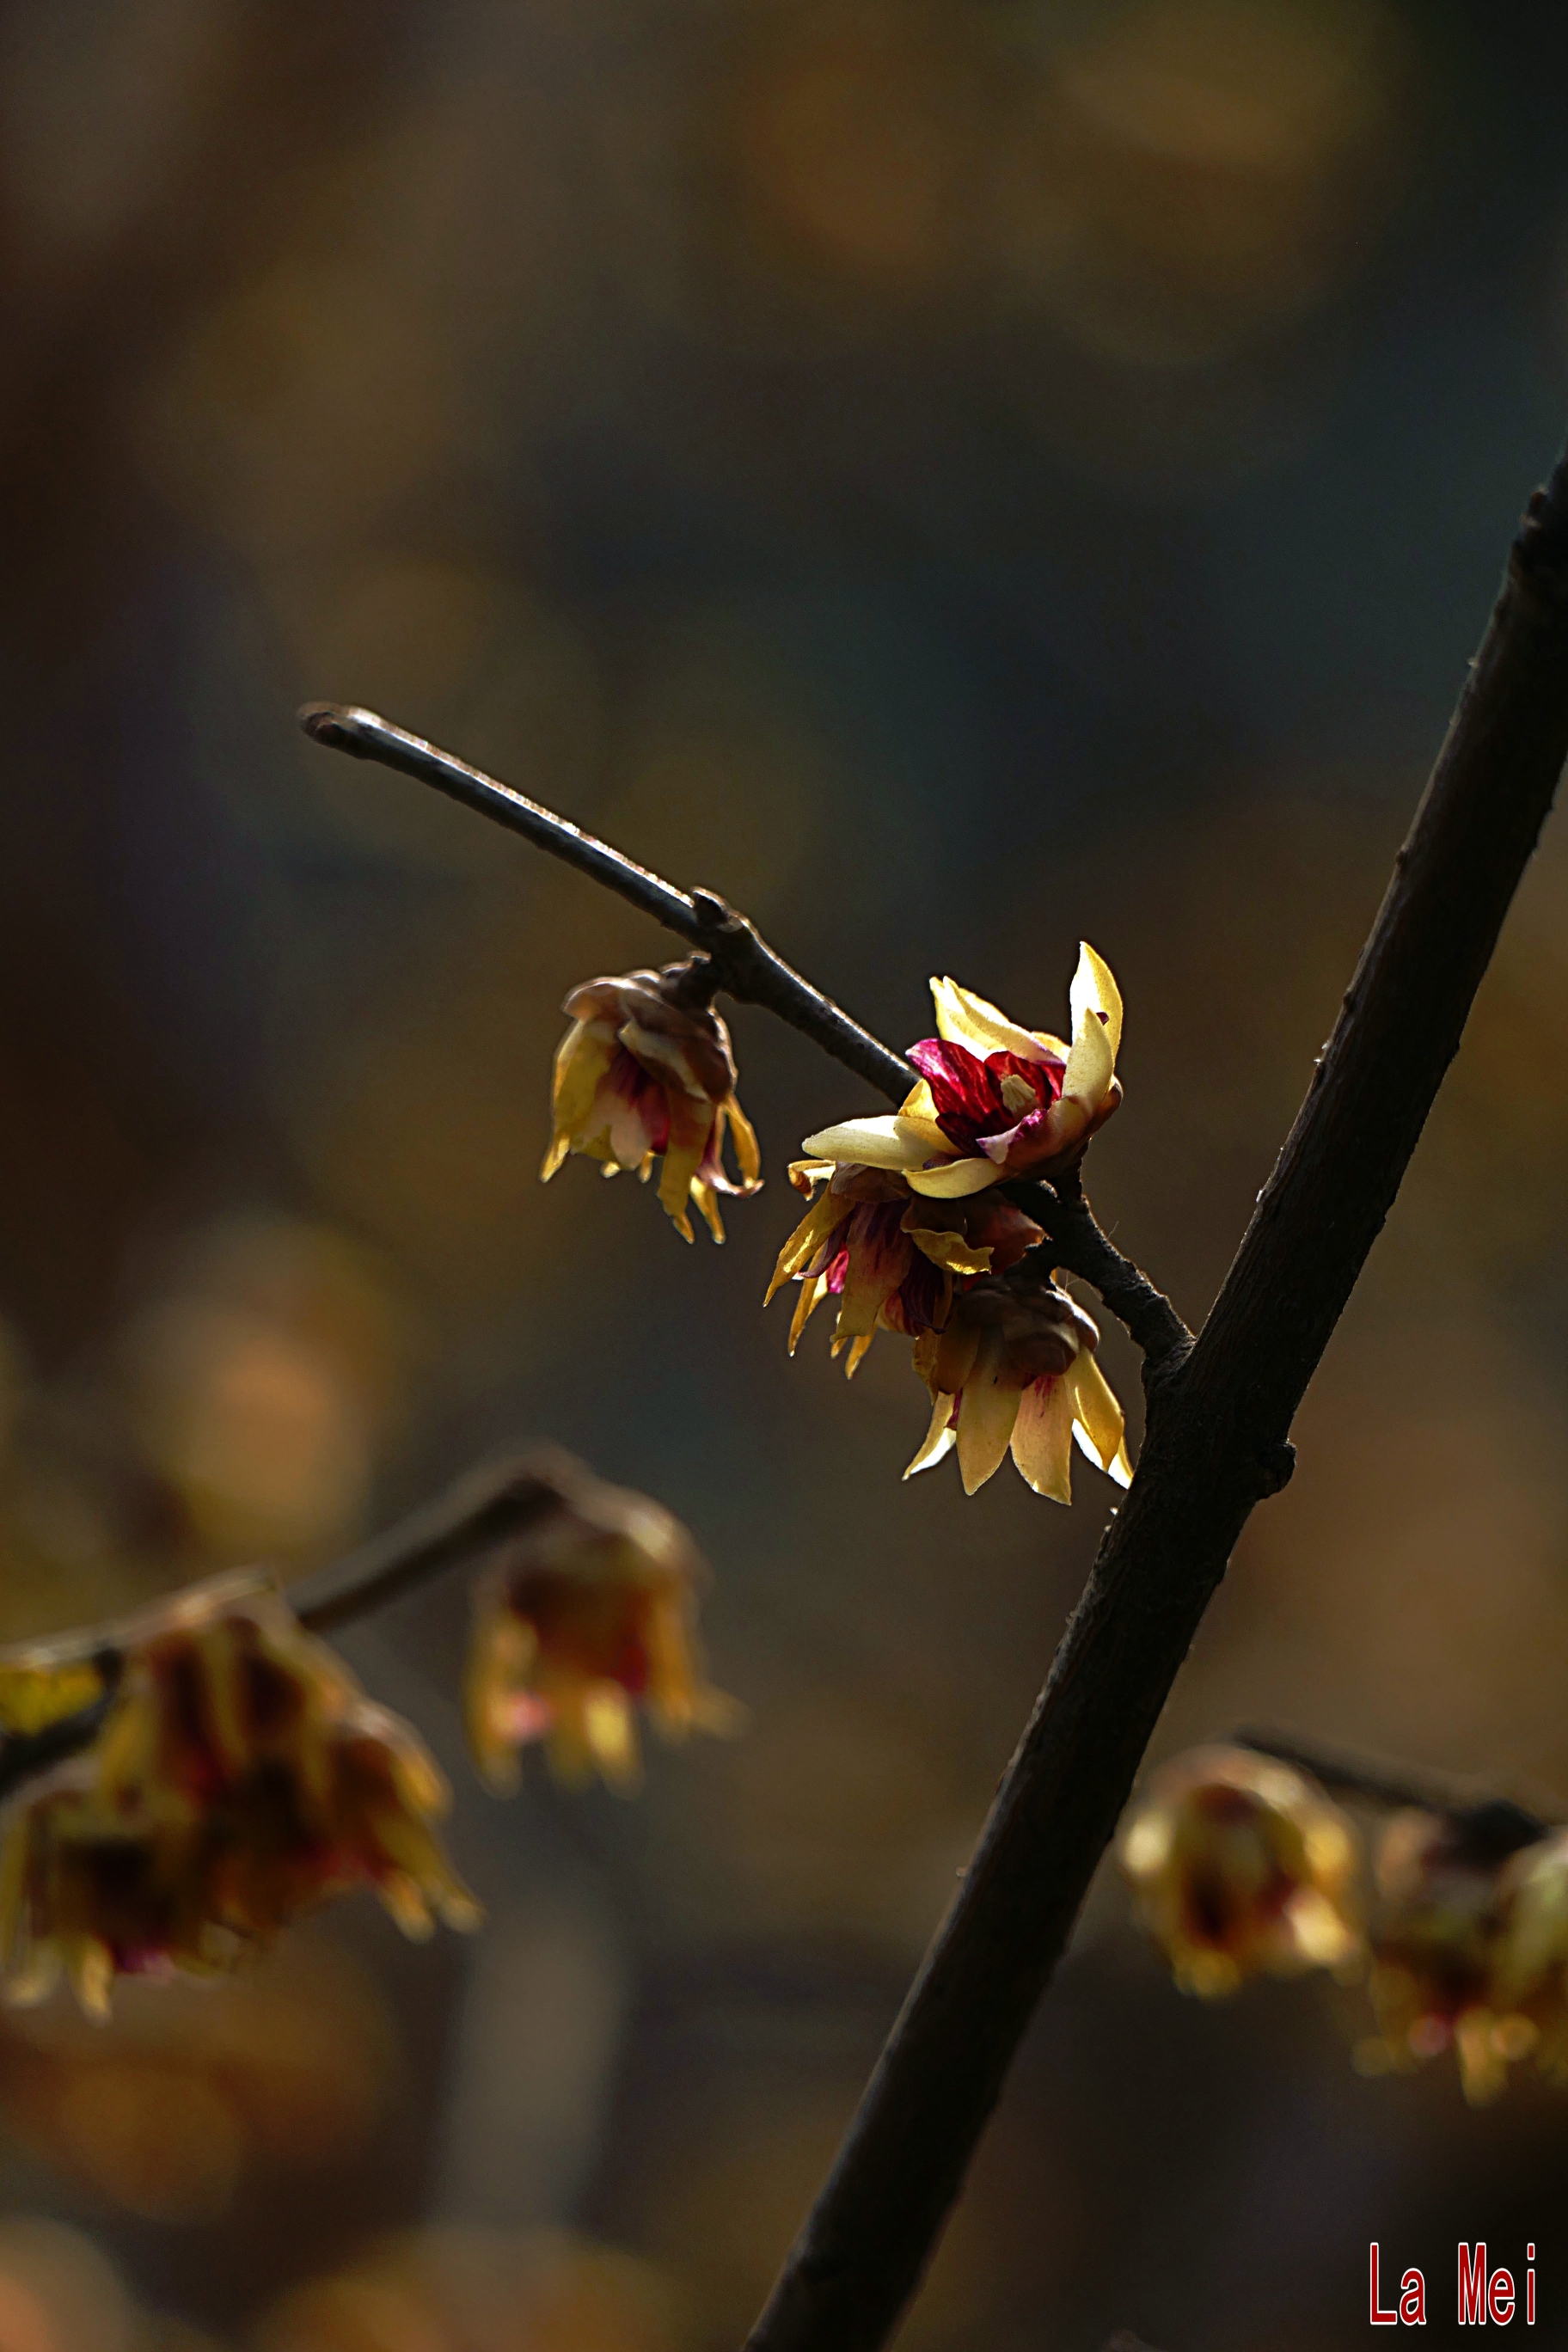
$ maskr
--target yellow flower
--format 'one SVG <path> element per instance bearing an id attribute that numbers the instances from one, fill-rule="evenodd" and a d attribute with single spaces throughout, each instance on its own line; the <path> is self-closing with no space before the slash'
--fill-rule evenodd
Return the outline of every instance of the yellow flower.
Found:
<path id="1" fill-rule="evenodd" d="M 552 1770 L 567 1783 L 582 1784 L 597 1769 L 611 1785 L 630 1790 L 640 1778 L 635 1713 L 639 1703 L 662 1736 L 678 1740 L 694 1727 L 725 1734 L 738 1727 L 742 1710 L 703 1680 L 695 1632 L 697 1591 L 707 1571 L 687 1531 L 668 1511 L 644 1496 L 603 1483 L 568 1455 L 559 1454 L 547 1474 L 557 1501 L 476 1584 L 466 1709 L 471 1748 L 486 1780 L 500 1792 L 517 1787 L 519 1748 L 542 1739 Z"/>
<path id="2" fill-rule="evenodd" d="M 1563 1840 L 1531 1837 L 1511 1807 L 1495 1806 L 1457 1816 L 1411 1808 L 1390 1820 L 1379 1843 L 1374 1873 L 1379 1900 L 1373 1922 L 1370 1990 L 1379 2033 L 1357 2048 L 1357 2063 L 1366 2072 L 1403 2071 L 1453 2047 L 1468 2102 L 1483 2105 L 1502 2090 L 1509 2064 L 1534 2052 L 1551 2072 L 1562 2067 L 1566 2042 L 1562 1967 L 1568 1958 L 1568 1851 Z"/>
<path id="3" fill-rule="evenodd" d="M 1225 1996 L 1253 1974 L 1297 1974 L 1316 1966 L 1342 1969 L 1361 1948 L 1352 1904 L 1358 1847 L 1350 1822 L 1316 1784 L 1290 1767 L 1247 1750 L 1211 1746 L 1188 1752 L 1156 1772 L 1122 1828 L 1118 1854 L 1142 1924 L 1169 1960 L 1179 1987 L 1205 1997 Z"/>
<path id="4" fill-rule="evenodd" d="M 1021 1028 L 988 1003 L 948 979 L 931 981 L 939 1035 L 914 1045 L 908 1058 L 923 1075 L 897 1114 L 843 1122 L 806 1139 L 803 1149 L 815 1159 L 898 1171 L 916 1192 L 943 1200 L 963 1197 L 1018 1176 L 1058 1177 L 1077 1166 L 1091 1136 L 1118 1106 L 1121 1090 L 1113 1072 L 1122 1028 L 1122 1002 L 1109 967 L 1085 941 L 1071 986 L 1072 1043 Z"/>
<path id="5" fill-rule="evenodd" d="M 1037 1493 L 1064 1503 L 1070 1502 L 1070 1462 L 1073 1439 L 1096 1465 L 1124 1487 L 1131 1482 L 1121 1409 L 1094 1359 L 1100 1333 L 1090 1318 L 1047 1276 L 1024 1272 L 977 1280 L 955 1297 L 945 1328 L 921 1334 L 915 1342 L 913 1363 L 933 1395 L 933 1411 L 927 1436 L 905 1473 L 907 1478 L 956 1450 L 964 1491 L 971 1495 L 994 1474 L 1009 1449 L 1019 1472 Z"/>
<path id="6" fill-rule="evenodd" d="M 102 1628 L 81 1644 L 122 1654 L 124 1665 L 96 1748 L 37 1787 L 15 1810 L 0 1862 L 0 1971 L 12 2001 L 43 1998 L 63 1969 L 90 2013 L 104 2014 L 115 1976 L 222 1973 L 266 1945 L 299 1913 L 337 1893 L 370 1886 L 407 1934 L 429 1934 L 437 1916 L 458 1928 L 478 1924 L 479 1909 L 447 1864 L 430 1826 L 449 1802 L 443 1779 L 413 1728 L 365 1698 L 344 1664 L 300 1627 L 279 1594 L 261 1578 L 219 1577 L 117 1628 Z"/>
<path id="7" fill-rule="evenodd" d="M 735 1096 L 736 1070 L 727 1025 L 702 997 L 689 961 L 595 981 L 574 988 L 563 1005 L 574 1023 L 554 1055 L 553 1135 L 540 1174 L 548 1182 L 570 1153 L 583 1152 L 599 1160 L 606 1176 L 634 1169 L 646 1182 L 657 1155 L 664 1155 L 658 1196 L 683 1239 L 693 1240 L 688 1203 L 694 1201 L 717 1242 L 724 1239 L 717 1193 L 749 1195 L 761 1187 L 757 1139 Z M 727 1129 L 732 1129 L 740 1179 L 731 1181 L 723 1166 L 722 1147 Z"/>
<path id="8" fill-rule="evenodd" d="M 944 1326 L 951 1308 L 956 1281 L 1014 1266 L 1043 1237 L 1043 1229 L 1003 1196 L 989 1194 L 972 1201 L 930 1201 L 912 1195 L 903 1176 L 881 1169 L 807 1160 L 791 1164 L 791 1182 L 803 1193 L 825 1187 L 780 1253 L 764 1304 L 791 1278 L 802 1285 L 789 1338 L 792 1355 L 806 1322 L 825 1296 L 839 1297 L 832 1354 L 848 1350 L 846 1370 L 852 1377 L 879 1327 L 912 1338 Z"/>

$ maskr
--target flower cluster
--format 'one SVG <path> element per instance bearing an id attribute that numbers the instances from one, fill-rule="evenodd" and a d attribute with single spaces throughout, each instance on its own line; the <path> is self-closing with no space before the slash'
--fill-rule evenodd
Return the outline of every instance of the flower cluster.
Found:
<path id="1" fill-rule="evenodd" d="M 701 959 L 588 982 L 572 990 L 562 1007 L 574 1023 L 554 1055 L 553 1135 L 540 1172 L 547 1182 L 573 1152 L 597 1159 L 607 1176 L 634 1169 L 646 1182 L 656 1158 L 663 1156 L 658 1197 L 684 1240 L 693 1240 L 689 1204 L 695 1203 L 717 1242 L 725 1239 L 717 1195 L 753 1193 L 761 1184 L 758 1140 L 735 1095 L 736 1069 L 727 1026 L 706 996 L 706 968 Z M 722 1148 L 727 1129 L 733 1132 L 739 1180 L 725 1171 Z"/>
<path id="2" fill-rule="evenodd" d="M 931 1427 L 906 1475 L 956 1451 L 963 1488 L 973 1495 L 1008 1454 L 1036 1492 L 1068 1502 L 1071 1441 L 1121 1485 L 1130 1478 L 1121 1408 L 1094 1360 L 1099 1329 L 1067 1294 L 1026 1261 L 1045 1230 L 997 1187 L 1014 1177 L 1067 1177 L 1121 1095 L 1113 1069 L 1121 1030 L 1121 1001 L 1107 965 L 1085 942 L 1072 985 L 1073 1043 L 1026 1030 L 949 978 L 931 982 L 939 1035 L 910 1049 L 921 1078 L 896 1115 L 847 1121 L 808 1138 L 790 1180 L 813 1203 L 781 1251 L 767 1297 L 793 1279 L 802 1286 L 789 1335 L 792 1353 L 816 1307 L 829 1295 L 839 1301 L 832 1348 L 852 1376 L 879 1328 L 911 1339 L 914 1366 L 934 1400 Z"/>
<path id="3" fill-rule="evenodd" d="M 608 1485 L 562 1453 L 537 1474 L 552 1492 L 550 1505 L 476 1583 L 466 1709 L 470 1745 L 486 1780 L 501 1792 L 518 1786 L 520 1747 L 542 1740 L 553 1772 L 566 1783 L 582 1784 L 598 1772 L 617 1789 L 635 1788 L 640 1773 L 634 1712 L 640 1704 L 662 1736 L 677 1740 L 694 1728 L 723 1733 L 738 1727 L 742 1710 L 703 1680 L 695 1627 L 697 1594 L 708 1571 L 688 1532 L 669 1512 L 645 1496 Z"/>
<path id="4" fill-rule="evenodd" d="M 1142 1923 L 1164 1953 L 1182 1989 L 1207 1996 L 1229 1994 L 1247 1977 L 1326 1968 L 1345 1978 L 1364 1970 L 1376 2031 L 1356 2043 L 1355 2064 L 1365 2074 L 1405 2072 L 1452 2048 L 1467 2099 L 1480 2105 L 1502 2089 L 1510 2065 L 1530 2056 L 1550 2077 L 1568 2083 L 1568 1830 L 1548 1832 L 1508 1802 L 1448 1812 L 1412 1808 L 1392 1815 L 1374 1842 L 1367 1901 L 1361 1842 L 1350 1820 L 1308 1774 L 1249 1749 L 1209 1746 L 1176 1759 L 1156 1773 L 1122 1826 L 1119 1856 Z"/>
<path id="5" fill-rule="evenodd" d="M 449 1801 L 442 1778 L 413 1729 L 364 1697 L 342 1662 L 300 1628 L 279 1594 L 261 1577 L 220 1577 L 117 1629 L 103 1629 L 124 1663 L 96 1747 L 37 1784 L 14 1809 L 0 1857 L 0 1974 L 12 2001 L 40 2000 L 64 1972 L 89 2014 L 105 2014 L 115 1977 L 225 1974 L 317 1902 L 360 1886 L 374 1890 L 406 1934 L 427 1936 L 437 1917 L 460 1929 L 477 1925 L 479 1910 L 444 1857 L 432 1827 Z"/>
<path id="6" fill-rule="evenodd" d="M 1358 1849 L 1351 1822 L 1308 1777 L 1283 1764 L 1244 1749 L 1213 1747 L 1191 1751 L 1157 1772 L 1121 1831 L 1119 1856 L 1143 1925 L 1164 1953 L 1182 1989 L 1209 1998 L 1226 1994 L 1257 1973 L 1292 1975 L 1315 1967 L 1342 1968 L 1360 1953 L 1354 1895 Z"/>

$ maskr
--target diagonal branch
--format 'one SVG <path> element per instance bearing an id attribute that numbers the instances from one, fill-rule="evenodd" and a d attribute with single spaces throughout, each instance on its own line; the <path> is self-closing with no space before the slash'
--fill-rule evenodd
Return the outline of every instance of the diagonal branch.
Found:
<path id="1" fill-rule="evenodd" d="M 1111 1524 L 963 1882 L 886 2045 L 837 2158 L 750 2339 L 749 2352 L 868 2352 L 884 2343 L 920 2282 L 1006 2074 L 1129 1794 L 1149 1738 L 1250 1509 L 1289 1476 L 1290 1420 L 1394 1200 L 1550 806 L 1568 749 L 1568 459 L 1530 503 L 1487 634 L 1307 1097 L 1202 1334 L 1163 1391 L 1126 1506 Z"/>
<path id="2" fill-rule="evenodd" d="M 1291 1765 L 1333 1792 L 1381 1808 L 1397 1810 L 1411 1808 L 1448 1815 L 1458 1821 L 1488 1823 L 1496 1833 L 1511 1833 L 1514 1844 L 1528 1843 L 1546 1834 L 1553 1823 L 1511 1798 L 1497 1795 L 1460 1777 L 1362 1756 L 1301 1738 L 1264 1729 L 1244 1728 L 1232 1735 L 1234 1744 Z"/>
<path id="3" fill-rule="evenodd" d="M 303 730 L 316 742 L 411 776 L 517 834 L 617 894 L 709 957 L 721 989 L 737 1001 L 762 1006 L 804 1034 L 897 1106 L 902 1102 L 920 1075 L 783 960 L 749 921 L 711 891 L 680 889 L 542 804 L 370 711 L 354 707 L 311 702 L 298 713 Z M 1147 1374 L 1181 1357 L 1193 1337 L 1167 1299 L 1109 1242 L 1080 1194 L 1037 1184 L 1027 1187 L 1028 1206 L 1047 1231 L 1058 1263 L 1092 1285 L 1148 1355 Z"/>

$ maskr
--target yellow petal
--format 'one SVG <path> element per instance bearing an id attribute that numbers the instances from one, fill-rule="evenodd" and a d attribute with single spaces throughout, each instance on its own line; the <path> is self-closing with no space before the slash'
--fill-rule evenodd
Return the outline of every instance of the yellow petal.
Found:
<path id="1" fill-rule="evenodd" d="M 714 1118 L 714 1108 L 705 1097 L 695 1098 L 681 1095 L 668 1097 L 669 1123 L 658 1188 L 658 1200 L 685 1239 L 692 1238 L 687 1208 L 693 1179 L 704 1155 Z"/>
<path id="2" fill-rule="evenodd" d="M 952 1199 L 968 1196 L 994 1184 L 1002 1179 L 1005 1170 L 984 1156 L 952 1160 L 941 1166 L 931 1168 L 906 1167 L 906 1179 L 913 1192 L 929 1197 Z"/>
<path id="3" fill-rule="evenodd" d="M 907 1127 L 900 1116 L 889 1115 L 842 1122 L 804 1139 L 803 1150 L 814 1157 L 831 1160 L 907 1171 L 930 1156 L 930 1146 L 925 1136 L 915 1127 Z"/>
<path id="4" fill-rule="evenodd" d="M 803 1282 L 789 1335 L 788 1351 L 793 1357 L 804 1328 L 826 1290 L 826 1276 L 819 1276 L 806 1278 Z"/>
<path id="5" fill-rule="evenodd" d="M 1073 1391 L 1073 1412 L 1080 1444 L 1092 1460 L 1123 1488 L 1131 1484 L 1131 1470 L 1124 1442 L 1124 1415 L 1093 1354 L 1085 1349 L 1066 1378 Z"/>
<path id="6" fill-rule="evenodd" d="M 1015 1023 L 990 1003 L 948 978 L 931 978 L 931 984 L 939 1037 L 963 1045 L 980 1055 L 1004 1050 L 1033 1061 L 1040 1058 L 1039 1042 L 1034 1034 Z"/>
<path id="7" fill-rule="evenodd" d="M 619 1793 L 631 1794 L 640 1783 L 641 1769 L 631 1704 L 626 1691 L 616 1682 L 604 1681 L 592 1684 L 583 1702 L 583 1723 L 587 1744 L 605 1781 Z"/>
<path id="8" fill-rule="evenodd" d="M 874 1333 L 868 1332 L 857 1335 L 850 1345 L 846 1364 L 846 1378 L 852 1378 L 871 1344 Z"/>
<path id="9" fill-rule="evenodd" d="M 710 1184 L 694 1178 L 690 1188 L 691 1195 L 704 1219 L 715 1243 L 722 1244 L 725 1240 L 725 1233 L 716 1193 Z"/>
<path id="10" fill-rule="evenodd" d="M 783 1285 L 804 1269 L 837 1224 L 845 1220 L 847 1213 L 844 1203 L 826 1194 L 816 1201 L 782 1247 L 763 1301 L 766 1307 Z"/>
<path id="11" fill-rule="evenodd" d="M 1082 1104 L 1091 1115 L 1100 1109 L 1108 1096 L 1114 1073 L 1114 1053 L 1108 1029 L 1092 1009 L 1085 1009 L 1079 1023 L 1062 1081 L 1062 1098 Z"/>
<path id="12" fill-rule="evenodd" d="M 590 1113 L 598 1087 L 614 1056 L 616 1043 L 613 1030 L 602 1021 L 577 1020 L 555 1049 L 552 1076 L 552 1104 L 556 1130 L 572 1136 L 581 1130 Z"/>
<path id="13" fill-rule="evenodd" d="M 761 1180 L 760 1148 L 755 1131 L 732 1092 L 725 1103 L 734 1140 L 737 1163 L 742 1181 L 748 1184 L 759 1184 Z"/>
<path id="14" fill-rule="evenodd" d="M 1120 1050 L 1123 1022 L 1123 1006 L 1120 991 L 1108 965 L 1089 942 L 1080 940 L 1079 960 L 1068 992 L 1075 1037 L 1086 1013 L 1104 1016 L 1101 1024 L 1110 1040 L 1113 1060 Z"/>
<path id="15" fill-rule="evenodd" d="M 1028 1485 L 1040 1495 L 1063 1504 L 1070 1504 L 1070 1466 L 1073 1423 L 1073 1402 L 1069 1375 L 1039 1379 L 1024 1391 L 1010 1444 L 1015 1463 Z"/>
<path id="16" fill-rule="evenodd" d="M 961 1475 L 966 1495 L 973 1494 L 995 1473 L 1006 1453 L 1019 1410 L 1021 1390 L 1015 1385 L 1004 1385 L 997 1376 L 1003 1360 L 1000 1345 L 994 1338 L 983 1345 L 973 1370 L 962 1392 L 957 1427 L 957 1449 Z"/>
<path id="17" fill-rule="evenodd" d="M 956 1275 L 979 1276 L 991 1271 L 992 1247 L 970 1243 L 959 1232 L 932 1230 L 917 1227 L 906 1227 L 909 1238 L 931 1262 Z"/>
<path id="18" fill-rule="evenodd" d="M 932 1413 L 926 1437 L 903 1474 L 905 1479 L 930 1466 L 945 1456 L 957 1441 L 952 1423 L 953 1398 L 946 1393 L 939 1393 L 934 1400 Z"/>

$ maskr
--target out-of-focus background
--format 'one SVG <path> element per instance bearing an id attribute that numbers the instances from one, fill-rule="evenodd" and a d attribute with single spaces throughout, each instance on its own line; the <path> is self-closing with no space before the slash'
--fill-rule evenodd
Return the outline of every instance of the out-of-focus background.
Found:
<path id="1" fill-rule="evenodd" d="M 408 1948 L 367 1904 L 329 1913 L 237 1990 L 125 1994 L 107 2032 L 55 2005 L 0 2026 L 1 2352 L 716 2352 L 738 2340 L 810 2195 L 973 1835 L 1088 1565 L 1110 1490 L 1084 1467 L 1071 1514 L 1032 1498 L 1008 1467 L 966 1505 L 951 1466 L 902 1487 L 926 1400 L 889 1338 L 847 1391 L 818 1322 L 792 1366 L 762 1286 L 797 1205 L 783 1173 L 803 1131 L 875 1105 L 798 1039 L 742 1011 L 733 1027 L 770 1184 L 687 1252 L 647 1194 L 574 1162 L 542 1192 L 548 1063 L 568 986 L 671 951 L 639 918 L 416 786 L 312 750 L 291 718 L 307 696 L 370 702 L 757 917 L 782 949 L 897 1043 L 928 1030 L 927 974 L 950 970 L 1033 1025 L 1058 1026 L 1080 931 L 1126 989 L 1125 1106 L 1092 1156 L 1101 1213 L 1199 1318 L 1304 1085 L 1493 593 L 1513 520 L 1568 411 L 1568 16 L 1545 0 L 11 0 L 1 16 L 0 1108 L 0 1637 L 74 1622 L 238 1559 L 315 1564 L 499 1445 L 547 1434 L 678 1510 L 717 1568 L 706 1630 L 715 1679 L 751 1707 L 749 1737 L 656 1757 L 641 1800 L 480 1792 L 457 1732 L 464 1596 L 432 1592 L 344 1641 L 371 1687 L 424 1727 L 457 1783 L 452 1846 L 491 1913 L 484 1937 Z M 1256 1518 L 1160 1732 L 1158 1752 L 1259 1717 L 1568 1801 L 1568 1251 L 1559 1213 L 1568 1129 L 1568 840 L 1553 835 L 1529 880 L 1415 1170 L 1301 1417 L 1296 1482 Z M 1467 2111 L 1447 2062 L 1392 2083 L 1352 2073 L 1356 1995 L 1268 1986 L 1212 2010 L 1177 1997 L 1108 1882 L 1097 1888 L 906 2338 L 911 2352 L 1087 2352 L 1120 2325 L 1173 2352 L 1326 2352 L 1363 2324 L 1368 2239 L 1446 2283 L 1460 2234 L 1514 2264 L 1538 2241 L 1542 2322 L 1568 2308 L 1568 2100 L 1522 2079 L 1493 2111 Z"/>

